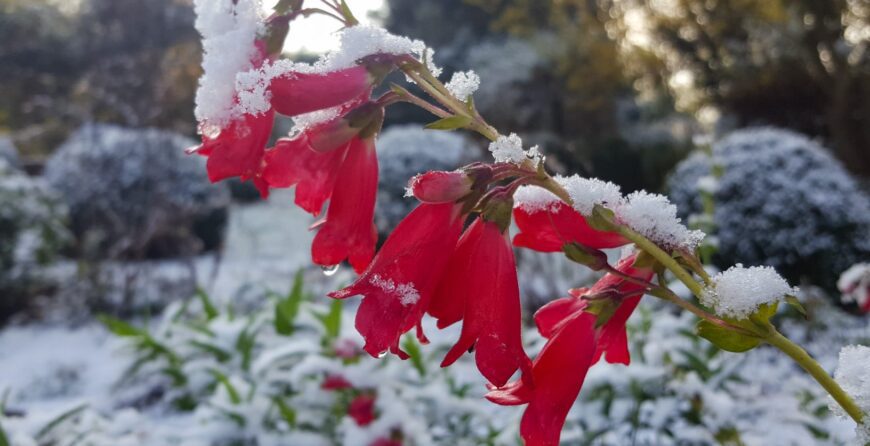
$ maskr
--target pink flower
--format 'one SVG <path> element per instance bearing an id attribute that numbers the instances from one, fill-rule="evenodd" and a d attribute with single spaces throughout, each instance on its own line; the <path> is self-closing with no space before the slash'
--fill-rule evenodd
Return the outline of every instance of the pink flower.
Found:
<path id="1" fill-rule="evenodd" d="M 575 242 L 596 249 L 612 248 L 625 245 L 630 242 L 618 234 L 596 230 L 589 226 L 584 217 L 572 207 L 562 201 L 553 201 L 544 209 L 532 209 L 522 206 L 514 207 L 513 215 L 520 232 L 515 235 L 513 242 L 515 246 L 531 249 L 542 252 L 560 252 L 564 244 Z"/>
<path id="2" fill-rule="evenodd" d="M 270 82 L 271 100 L 271 105 L 276 112 L 289 116 L 294 116 L 340 105 L 363 95 L 368 97 L 375 80 L 366 66 L 359 65 L 345 69 L 321 74 L 297 73 L 289 73 L 274 79 Z"/>
<path id="3" fill-rule="evenodd" d="M 452 203 L 428 204 L 423 203 L 416 208 L 403 219 L 388 238 L 367 269 L 351 286 L 330 294 L 333 298 L 344 298 L 356 295 L 364 296 L 355 319 L 356 327 L 366 341 L 364 350 L 375 357 L 388 350 L 404 358 L 408 356 L 399 349 L 399 340 L 402 334 L 418 325 L 418 333 L 422 338 L 422 332 L 419 328 L 420 321 L 430 302 L 460 235 L 463 221 L 460 211 L 461 205 Z"/>
<path id="4" fill-rule="evenodd" d="M 531 363 L 523 350 L 521 336 L 521 313 L 514 255 L 507 234 L 497 223 L 478 217 L 460 238 L 437 293 L 430 306 L 429 313 L 438 319 L 439 329 L 462 319 L 463 323 L 460 338 L 447 354 L 442 363 L 443 368 L 454 362 L 465 352 L 474 347 L 477 367 L 485 378 L 497 386 L 503 386 L 518 368 L 529 369 Z"/>
<path id="5" fill-rule="evenodd" d="M 372 394 L 363 393 L 355 397 L 350 403 L 348 409 L 348 415 L 360 426 L 365 426 L 372 423 L 375 419 L 375 396 Z"/>
<path id="6" fill-rule="evenodd" d="M 472 192 L 472 188 L 474 181 L 470 176 L 461 171 L 430 171 L 414 176 L 409 182 L 409 190 L 413 196 L 422 202 L 429 203 L 437 203 L 452 202 L 458 200 Z"/>
<path id="7" fill-rule="evenodd" d="M 314 263 L 324 266 L 337 265 L 346 259 L 357 273 L 361 273 L 366 268 L 374 255 L 377 241 L 377 231 L 373 221 L 378 182 L 378 162 L 373 137 L 362 138 L 356 137 L 348 145 L 347 154 L 335 174 L 341 180 L 334 186 L 324 221 L 314 225 L 319 228 L 312 244 L 312 258 Z"/>
<path id="8" fill-rule="evenodd" d="M 607 362 L 628 364 L 630 360 L 625 329 L 626 321 L 637 305 L 645 288 L 641 285 L 630 282 L 615 274 L 607 274 L 590 289 L 572 290 L 572 297 L 555 300 L 541 308 L 534 316 L 540 333 L 549 340 L 533 362 L 530 380 L 521 380 L 510 384 L 502 389 L 493 389 L 486 397 L 493 402 L 504 405 L 528 404 L 521 423 L 521 435 L 529 446 L 557 445 L 565 419 L 582 387 L 588 369 L 604 355 Z M 601 326 L 596 328 L 597 315 L 586 311 L 592 296 L 597 301 L 612 299 L 609 304 L 618 306 L 612 316 Z M 621 260 L 616 270 L 640 280 L 649 280 L 654 272 L 648 268 L 634 268 L 636 254 Z"/>

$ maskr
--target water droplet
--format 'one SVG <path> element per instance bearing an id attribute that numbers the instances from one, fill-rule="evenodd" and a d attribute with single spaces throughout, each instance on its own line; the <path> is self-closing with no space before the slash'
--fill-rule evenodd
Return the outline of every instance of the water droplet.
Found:
<path id="1" fill-rule="evenodd" d="M 201 124 L 200 131 L 202 135 L 210 139 L 217 138 L 220 134 L 222 129 L 218 126 L 210 124 Z"/>
<path id="2" fill-rule="evenodd" d="M 378 359 L 384 358 L 388 353 L 389 352 L 386 351 L 379 353 L 377 357 L 378 357 Z"/>
<path id="3" fill-rule="evenodd" d="M 335 265 L 327 265 L 321 266 L 322 271 L 325 276 L 331 276 L 335 275 L 338 271 L 339 269 L 339 265 L 337 264 Z"/>

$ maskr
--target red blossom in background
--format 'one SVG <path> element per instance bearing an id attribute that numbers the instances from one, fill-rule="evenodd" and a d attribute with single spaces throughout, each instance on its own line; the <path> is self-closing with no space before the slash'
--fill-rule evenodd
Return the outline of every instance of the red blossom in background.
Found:
<path id="1" fill-rule="evenodd" d="M 564 244 L 574 242 L 595 249 L 602 249 L 613 248 L 625 245 L 630 242 L 618 234 L 595 230 L 587 223 L 585 218 L 571 206 L 561 201 L 554 201 L 548 205 L 546 209 L 529 209 L 523 206 L 514 207 L 513 215 L 520 232 L 515 235 L 513 241 L 514 245 L 542 252 L 561 252 Z"/>
<path id="2" fill-rule="evenodd" d="M 452 203 L 424 204 L 418 206 L 401 221 L 388 238 L 369 267 L 351 286 L 330 294 L 333 298 L 344 298 L 362 294 L 363 299 L 357 312 L 355 323 L 357 329 L 365 339 L 365 351 L 376 357 L 388 350 L 402 357 L 407 357 L 399 348 L 399 339 L 403 333 L 418 325 L 429 304 L 461 232 L 463 220 L 460 211 L 461 205 Z"/>
<path id="3" fill-rule="evenodd" d="M 429 309 L 429 313 L 438 319 L 438 327 L 442 328 L 460 320 L 463 324 L 460 338 L 447 354 L 442 363 L 442 367 L 449 366 L 471 347 L 475 348 L 476 364 L 482 375 L 496 386 L 503 386 L 518 369 L 529 370 L 530 362 L 523 349 L 521 335 L 521 313 L 514 255 L 506 232 L 501 229 L 497 223 L 478 217 L 462 236 L 436 295 Z"/>
<path id="4" fill-rule="evenodd" d="M 375 395 L 364 393 L 353 398 L 348 407 L 348 415 L 360 426 L 365 426 L 372 423 L 375 419 Z"/>
<path id="5" fill-rule="evenodd" d="M 341 390 L 351 388 L 353 387 L 352 383 L 351 383 L 341 375 L 329 374 L 331 375 L 327 375 L 321 385 L 321 388 L 325 390 Z"/>
<path id="6" fill-rule="evenodd" d="M 580 392 L 588 369 L 604 355 L 607 362 L 628 364 L 630 360 L 625 327 L 626 321 L 637 305 L 645 288 L 641 285 L 630 282 L 618 275 L 609 273 L 589 289 L 572 290 L 572 297 L 558 299 L 542 307 L 534 316 L 539 332 L 549 340 L 533 362 L 531 385 L 526 379 L 514 382 L 502 389 L 493 389 L 486 397 L 493 402 L 504 405 L 528 404 L 521 423 L 521 435 L 529 446 L 557 445 L 564 422 L 570 409 Z M 591 304 L 583 297 L 613 298 L 603 297 L 605 292 L 618 297 L 608 303 L 618 305 L 615 311 L 603 325 L 596 327 L 597 315 L 587 311 Z M 645 281 L 652 277 L 653 271 L 648 268 L 637 268 L 633 266 L 637 256 L 631 255 L 620 261 L 616 269 L 626 275 Z"/>

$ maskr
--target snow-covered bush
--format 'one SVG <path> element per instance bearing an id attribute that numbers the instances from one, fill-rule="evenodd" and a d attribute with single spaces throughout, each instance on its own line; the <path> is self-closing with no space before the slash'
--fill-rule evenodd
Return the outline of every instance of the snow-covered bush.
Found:
<path id="1" fill-rule="evenodd" d="M 33 287 L 40 283 L 38 267 L 51 261 L 68 240 L 69 235 L 65 226 L 66 210 L 56 193 L 40 180 L 32 178 L 11 166 L 4 158 L 0 157 L 0 296 L 0 321 L 21 306 Z"/>
<path id="2" fill-rule="evenodd" d="M 0 159 L 4 160 L 7 164 L 14 168 L 19 168 L 19 162 L 20 162 L 17 150 L 10 137 L 0 136 Z"/>
<path id="3" fill-rule="evenodd" d="M 835 282 L 840 273 L 853 264 L 870 256 L 870 199 L 837 161 L 820 145 L 794 132 L 771 128 L 754 128 L 734 132 L 714 145 L 713 157 L 724 170 L 715 187 L 715 223 L 719 245 L 715 262 L 724 268 L 735 263 L 772 266 L 794 283 L 805 280 L 836 292 Z M 710 178 L 710 158 L 696 153 L 678 166 L 670 181 L 670 195 L 685 217 L 702 209 L 698 183 Z"/>
<path id="4" fill-rule="evenodd" d="M 418 201 L 406 197 L 406 189 L 409 179 L 419 173 L 429 170 L 453 170 L 474 159 L 476 155 L 474 146 L 465 138 L 458 134 L 426 130 L 416 125 L 398 125 L 387 128 L 379 137 L 377 147 L 379 162 L 379 183 L 376 213 L 376 223 L 381 233 L 388 233 L 413 207 Z"/>
<path id="5" fill-rule="evenodd" d="M 50 184 L 60 191 L 70 210 L 72 228 L 78 239 L 79 249 L 84 255 L 101 257 L 160 257 L 193 253 L 220 244 L 228 200 L 227 188 L 211 186 L 203 171 L 204 161 L 184 154 L 184 149 L 196 143 L 178 134 L 152 129 L 139 130 L 107 125 L 87 125 L 75 132 L 56 152 L 46 165 L 45 175 Z"/>

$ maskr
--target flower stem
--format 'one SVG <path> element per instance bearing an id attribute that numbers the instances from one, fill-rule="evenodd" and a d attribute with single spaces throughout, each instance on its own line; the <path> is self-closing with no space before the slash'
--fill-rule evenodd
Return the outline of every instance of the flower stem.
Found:
<path id="1" fill-rule="evenodd" d="M 673 257 L 649 240 L 638 233 L 627 227 L 622 225 L 615 225 L 617 233 L 636 244 L 639 248 L 651 255 L 676 276 L 680 281 L 684 283 L 691 292 L 696 296 L 700 296 L 703 292 L 703 288 Z"/>
<path id="2" fill-rule="evenodd" d="M 858 424 L 862 424 L 864 416 L 861 410 L 854 401 L 825 370 L 821 367 L 819 363 L 808 354 L 804 349 L 781 334 L 771 325 L 770 335 L 765 339 L 766 342 L 782 351 L 796 362 L 814 378 L 831 396 L 845 411 L 849 416 L 855 420 Z"/>

